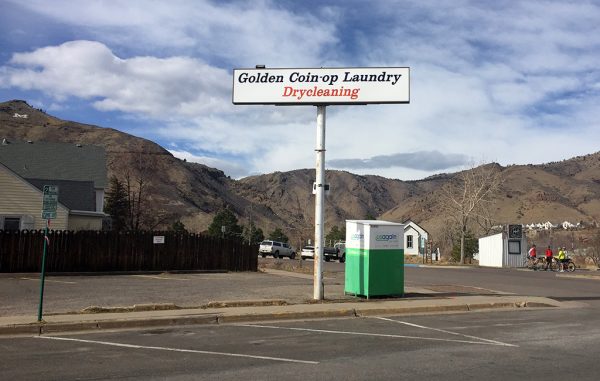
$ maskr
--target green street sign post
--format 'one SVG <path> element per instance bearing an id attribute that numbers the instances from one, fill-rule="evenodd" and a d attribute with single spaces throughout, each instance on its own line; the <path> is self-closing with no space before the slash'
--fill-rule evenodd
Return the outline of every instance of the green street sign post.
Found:
<path id="1" fill-rule="evenodd" d="M 49 241 L 48 234 L 49 225 L 51 219 L 56 219 L 58 199 L 58 186 L 50 185 L 43 185 L 43 201 L 41 217 L 46 220 L 46 226 L 44 232 L 43 254 L 42 258 L 40 280 L 40 296 L 38 310 L 38 316 L 37 321 L 42 322 L 43 301 L 45 278 L 45 266 L 48 241 Z"/>

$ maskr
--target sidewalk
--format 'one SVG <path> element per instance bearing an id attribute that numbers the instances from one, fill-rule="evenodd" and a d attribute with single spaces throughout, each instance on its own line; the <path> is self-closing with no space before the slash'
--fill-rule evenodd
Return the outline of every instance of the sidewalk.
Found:
<path id="1" fill-rule="evenodd" d="M 152 304 L 145 304 L 128 307 L 97 307 L 71 313 L 45 314 L 43 322 L 38 323 L 35 315 L 0 316 L 0 335 L 31 335 L 64 332 L 87 331 L 201 324 L 213 324 L 293 319 L 331 318 L 397 314 L 402 315 L 479 311 L 491 309 L 513 309 L 539 307 L 561 307 L 561 303 L 548 298 L 511 295 L 450 295 L 446 293 L 437 293 L 433 290 L 411 287 L 406 287 L 404 298 L 384 298 L 366 299 L 345 295 L 323 301 L 301 300 L 284 290 L 282 299 L 245 299 L 246 291 L 241 288 L 237 293 L 235 299 L 213 301 L 199 307 L 182 308 L 172 303 Z M 267 276 L 278 277 L 283 283 L 287 279 L 312 279 L 312 275 L 293 273 L 269 269 Z M 328 280 L 336 284 L 340 282 L 333 277 Z"/>

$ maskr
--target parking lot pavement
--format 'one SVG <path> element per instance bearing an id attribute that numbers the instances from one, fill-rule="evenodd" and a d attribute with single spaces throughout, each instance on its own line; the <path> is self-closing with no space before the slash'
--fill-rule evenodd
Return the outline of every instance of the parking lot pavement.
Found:
<path id="1" fill-rule="evenodd" d="M 297 303 L 312 299 L 312 282 L 307 279 L 277 276 L 260 272 L 256 273 L 239 273 L 152 274 L 142 275 L 64 276 L 50 276 L 46 278 L 44 298 L 44 313 L 51 314 L 77 312 L 91 306 L 116 307 L 144 304 L 174 304 L 181 307 L 196 307 L 205 305 L 213 301 L 233 300 L 284 299 Z M 0 282 L 0 316 L 36 315 L 39 297 L 39 278 L 32 274 L 1 274 Z M 328 287 L 332 293 L 341 294 L 343 285 L 332 285 Z"/>
<path id="2" fill-rule="evenodd" d="M 580 325 L 571 321 L 576 311 L 565 309 L 531 310 L 488 313 L 405 316 L 374 316 L 357 318 L 234 324 L 156 328 L 132 331 L 48 335 L 40 337 L 0 338 L 0 344 L 5 350 L 0 367 L 0 373 L 9 380 L 117 378 L 147 380 L 162 379 L 208 379 L 231 380 L 266 379 L 289 380 L 323 379 L 340 380 L 363 380 L 432 379 L 455 380 L 475 379 L 498 380 L 516 379 L 547 380 L 570 379 L 597 380 L 596 360 L 600 355 L 600 327 Z M 586 316 L 583 323 L 593 322 L 594 316 Z"/>
<path id="3" fill-rule="evenodd" d="M 539 307 L 546 305 L 600 305 L 600 289 L 589 285 L 595 281 L 559 277 L 550 273 L 532 273 L 503 269 L 481 269 L 459 270 L 428 268 L 405 268 L 406 294 L 401 298 L 387 298 L 367 300 L 344 294 L 344 272 L 328 271 L 326 266 L 325 287 L 326 301 L 318 303 L 312 300 L 313 282 L 311 275 L 277 271 L 253 273 L 187 274 L 140 274 L 100 276 L 50 276 L 46 285 L 43 324 L 34 324 L 39 300 L 39 280 L 30 274 L 3 274 L 0 279 L 0 331 L 19 333 L 68 331 L 90 329 L 107 329 L 182 324 L 199 324 L 264 320 L 317 318 L 402 313 L 432 313 L 504 308 Z"/>
<path id="4" fill-rule="evenodd" d="M 284 300 L 291 304 L 305 303 L 313 300 L 313 274 L 264 269 L 268 272 L 224 273 L 165 273 L 159 274 L 52 276 L 46 278 L 44 301 L 44 313 L 49 315 L 80 312 L 91 307 L 130 307 L 136 305 L 162 305 L 169 304 L 186 308 L 202 307 L 212 302 L 220 301 L 269 300 Z M 39 277 L 34 274 L 0 274 L 0 316 L 36 315 L 39 299 Z M 324 279 L 326 300 L 353 301 L 355 297 L 344 294 L 344 272 L 338 270 L 340 263 L 327 263 Z M 447 285 L 425 288 L 407 283 L 407 292 L 419 294 L 456 293 Z M 480 294 L 482 289 L 462 287 L 462 294 Z"/>

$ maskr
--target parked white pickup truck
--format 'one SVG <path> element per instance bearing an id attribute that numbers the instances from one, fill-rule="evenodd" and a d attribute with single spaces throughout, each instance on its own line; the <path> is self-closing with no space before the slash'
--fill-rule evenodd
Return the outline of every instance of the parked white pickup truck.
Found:
<path id="1" fill-rule="evenodd" d="M 260 243 L 259 249 L 259 253 L 264 259 L 267 255 L 271 255 L 275 258 L 284 257 L 289 257 L 290 259 L 294 259 L 296 254 L 292 247 L 287 243 L 276 241 L 269 240 L 265 240 Z"/>

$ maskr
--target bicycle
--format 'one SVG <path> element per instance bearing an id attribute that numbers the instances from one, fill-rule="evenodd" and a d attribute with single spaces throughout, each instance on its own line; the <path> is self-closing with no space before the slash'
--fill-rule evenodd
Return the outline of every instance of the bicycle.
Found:
<path id="1" fill-rule="evenodd" d="M 523 259 L 523 267 L 525 267 L 528 269 L 534 270 L 535 271 L 540 269 L 543 265 L 543 260 L 541 260 L 537 257 L 531 258 L 533 257 L 528 256 L 524 258 Z"/>
<path id="2" fill-rule="evenodd" d="M 559 264 L 556 258 L 552 257 L 551 261 L 549 264 L 546 258 L 540 258 L 539 263 L 540 261 L 540 268 L 538 269 L 542 270 L 542 269 L 546 271 L 548 270 L 555 271 L 559 271 Z"/>
<path id="3" fill-rule="evenodd" d="M 555 262 L 555 267 L 557 268 L 552 270 L 554 271 L 558 271 L 562 270 L 565 272 L 571 272 L 575 271 L 576 267 L 576 266 L 571 258 L 565 258 L 567 259 L 563 262 L 559 262 L 557 259 L 553 258 L 553 265 Z"/>

